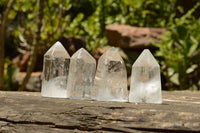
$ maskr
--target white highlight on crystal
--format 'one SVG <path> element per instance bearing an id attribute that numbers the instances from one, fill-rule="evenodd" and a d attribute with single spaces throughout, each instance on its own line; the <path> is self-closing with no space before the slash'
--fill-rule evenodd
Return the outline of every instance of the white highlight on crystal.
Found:
<path id="1" fill-rule="evenodd" d="M 44 81 L 43 84 L 45 84 L 45 88 L 44 86 L 42 92 L 42 96 L 47 97 L 51 97 L 60 98 L 58 97 L 62 98 L 66 98 L 66 77 L 64 76 L 61 76 L 54 78 L 48 81 Z"/>

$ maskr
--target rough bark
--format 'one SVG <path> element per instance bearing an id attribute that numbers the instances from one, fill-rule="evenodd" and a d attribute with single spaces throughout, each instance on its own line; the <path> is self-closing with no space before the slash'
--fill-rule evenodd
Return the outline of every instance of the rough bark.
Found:
<path id="1" fill-rule="evenodd" d="M 4 66 L 5 50 L 5 44 L 6 28 L 8 19 L 8 15 L 11 8 L 15 1 L 16 0 L 9 0 L 8 4 L 4 12 L 3 11 L 3 15 L 2 19 L 3 17 L 0 27 L 0 90 L 2 90 L 4 86 Z"/>
<path id="2" fill-rule="evenodd" d="M 43 12 L 44 6 L 44 0 L 40 0 L 39 9 L 38 16 L 36 21 L 37 25 L 37 29 L 34 35 L 33 45 L 31 53 L 30 61 L 28 62 L 27 73 L 24 79 L 22 84 L 18 90 L 18 91 L 22 91 L 25 90 L 26 85 L 28 82 L 30 78 L 31 74 L 33 71 L 37 60 L 38 52 L 38 47 L 40 38 L 40 34 L 42 25 Z"/>
<path id="3" fill-rule="evenodd" d="M 200 92 L 196 91 L 179 91 L 169 92 L 163 91 L 163 104 L 138 104 L 132 103 L 110 102 L 106 102 L 83 100 L 58 99 L 54 98 L 47 98 L 41 97 L 40 93 L 26 92 L 0 92 L 0 132 L 7 133 L 17 132 L 24 133 L 26 132 L 31 133 L 62 132 L 60 133 L 69 132 L 124 132 L 128 133 L 137 132 L 144 132 L 148 131 L 153 132 L 169 132 L 175 133 L 200 132 Z"/>

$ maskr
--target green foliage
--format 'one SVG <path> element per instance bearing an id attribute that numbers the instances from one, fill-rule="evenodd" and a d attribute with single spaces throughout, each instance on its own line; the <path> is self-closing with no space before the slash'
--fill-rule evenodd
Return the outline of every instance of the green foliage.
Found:
<path id="1" fill-rule="evenodd" d="M 4 90 L 8 91 L 15 90 L 16 90 L 16 86 L 17 88 L 15 78 L 17 73 L 19 72 L 19 68 L 14 66 L 13 67 L 11 62 L 7 57 L 5 60 L 5 64 L 4 64 L 6 72 L 5 70 L 4 75 L 4 83 L 5 81 L 4 86 Z"/>
<path id="2" fill-rule="evenodd" d="M 200 39 L 200 19 L 195 19 L 192 15 L 192 13 L 200 6 L 200 2 L 197 5 L 186 14 L 180 18 L 173 19 L 173 17 L 171 20 L 168 24 L 168 31 L 166 32 L 166 36 L 162 38 L 162 43 L 160 44 L 155 44 L 159 49 L 157 52 L 157 56 L 161 57 L 161 63 L 163 67 L 162 71 L 166 78 L 167 78 L 168 84 L 169 86 L 170 82 L 172 84 L 168 87 L 173 87 L 177 86 L 179 90 L 190 89 L 198 89 L 199 85 L 199 81 L 200 81 L 197 76 L 195 76 L 198 72 L 199 74 L 200 64 L 200 43 L 199 45 Z"/>
<path id="3" fill-rule="evenodd" d="M 36 41 L 39 45 L 39 52 L 45 51 L 60 37 L 65 36 L 65 37 L 69 36 L 83 38 L 86 42 L 86 46 L 88 50 L 92 51 L 101 46 L 108 45 L 108 42 L 105 36 L 105 26 L 109 24 L 125 24 L 142 27 L 167 27 L 166 36 L 162 38 L 162 44 L 155 44 L 159 49 L 156 55 L 160 57 L 160 64 L 163 66 L 162 71 L 166 78 L 170 87 L 176 87 L 180 86 L 179 89 L 188 89 L 192 84 L 194 88 L 199 85 L 199 79 L 198 81 L 194 73 L 200 73 L 198 69 L 200 65 L 199 51 L 200 47 L 199 45 L 200 39 L 199 35 L 200 31 L 200 19 L 195 19 L 192 14 L 198 5 L 191 10 L 186 14 L 180 18 L 176 18 L 177 10 L 182 10 L 182 7 L 176 5 L 178 0 L 163 0 L 165 1 L 157 0 L 80 0 L 49 0 L 44 2 L 43 14 L 42 20 L 38 20 L 39 4 L 39 0 L 17 0 L 14 4 L 12 9 L 9 14 L 9 19 L 11 19 L 16 27 L 14 32 L 16 44 L 24 44 L 19 46 L 19 47 L 26 50 L 30 50 L 33 46 L 34 39 L 38 31 L 37 32 L 38 21 L 42 21 L 41 32 L 39 33 L 40 39 Z M 5 5 L 6 0 L 2 0 L 0 4 Z"/>
<path id="4" fill-rule="evenodd" d="M 139 0 L 141 1 L 135 0 L 114 0 L 116 1 L 110 0 L 104 1 L 104 3 L 105 8 L 104 9 L 105 17 L 106 24 L 127 24 L 135 26 L 146 27 L 161 27 L 165 26 L 170 15 L 175 13 L 175 7 L 174 9 L 175 4 L 175 0 L 167 0 L 163 1 L 157 0 Z"/>
<path id="5" fill-rule="evenodd" d="M 149 1 L 143 0 L 114 0 L 116 1 L 111 0 L 107 0 L 105 1 L 101 0 L 95 1 L 97 0 L 90 0 L 93 10 L 92 14 L 90 16 L 86 16 L 85 17 L 84 12 L 78 13 L 76 17 L 70 23 L 68 28 L 66 28 L 66 35 L 79 36 L 77 37 L 84 36 L 87 44 L 87 48 L 91 51 L 95 49 L 100 46 L 107 45 L 107 40 L 105 36 L 105 25 L 112 24 L 127 24 L 137 26 L 163 27 L 167 24 L 167 21 L 172 14 L 175 14 L 175 0 L 168 0 L 164 1 L 156 0 L 147 0 Z"/>
<path id="6" fill-rule="evenodd" d="M 17 39 L 21 39 L 19 38 L 20 34 L 25 40 L 28 45 L 32 46 L 34 39 L 36 33 L 37 35 L 37 30 L 36 32 L 38 21 L 42 21 L 42 26 L 40 35 L 40 40 L 37 40 L 37 43 L 39 43 L 39 49 L 45 49 L 45 50 L 52 44 L 61 36 L 64 34 L 66 28 L 70 21 L 70 19 L 69 15 L 65 15 L 66 11 L 67 11 L 71 8 L 72 4 L 67 0 L 49 0 L 44 2 L 43 14 L 43 18 L 41 20 L 37 18 L 37 14 L 39 10 L 39 0 L 28 0 L 30 1 L 24 0 L 19 0 L 17 1 L 16 1 L 9 15 L 11 19 L 12 18 L 16 16 L 16 19 L 21 20 L 16 24 L 18 25 L 16 31 L 15 30 L 15 35 Z"/>
<path id="7" fill-rule="evenodd" d="M 66 36 L 81 37 L 85 39 L 87 46 L 87 48 L 91 51 L 99 47 L 107 44 L 107 40 L 105 36 L 105 25 L 110 24 L 128 24 L 136 26 L 164 27 L 167 23 L 168 18 L 175 12 L 175 0 L 168 0 L 164 1 L 156 0 L 114 0 L 116 1 L 110 0 L 97 0 L 84 0 L 80 1 L 76 0 L 49 0 L 45 1 L 44 10 L 44 16 L 42 20 L 43 25 L 42 26 L 41 36 L 40 47 L 48 48 L 53 42 L 61 36 Z M 39 10 L 38 5 L 38 0 L 18 0 L 14 5 L 9 15 L 9 19 L 15 19 L 19 20 L 17 25 L 19 25 L 14 35 L 18 38 L 20 33 L 27 41 L 27 43 L 31 45 L 33 40 L 32 39 L 34 35 L 36 27 L 36 12 Z"/>

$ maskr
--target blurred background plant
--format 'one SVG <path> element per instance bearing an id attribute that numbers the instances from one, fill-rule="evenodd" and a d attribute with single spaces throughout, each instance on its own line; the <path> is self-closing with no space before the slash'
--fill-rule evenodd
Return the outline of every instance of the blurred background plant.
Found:
<path id="1" fill-rule="evenodd" d="M 43 55 L 46 50 L 57 40 L 62 37 L 71 37 L 80 38 L 86 42 L 86 48 L 91 52 L 102 46 L 108 45 L 108 41 L 105 35 L 105 26 L 111 24 L 125 24 L 140 27 L 162 27 L 167 28 L 166 37 L 163 37 L 161 44 L 155 44 L 158 48 L 156 55 L 159 56 L 159 61 L 162 66 L 162 72 L 166 80 L 166 85 L 168 89 L 199 89 L 199 81 L 198 77 L 199 69 L 199 38 L 200 22 L 199 18 L 200 14 L 197 0 L 184 0 L 180 1 L 176 0 L 166 0 L 164 1 L 156 0 L 85 0 L 21 0 L 0 0 L 0 30 L 5 32 L 1 32 L 0 47 L 1 52 L 0 57 L 0 81 L 6 80 L 3 88 L 2 86 L 3 82 L 0 82 L 0 89 L 7 90 L 12 90 L 14 82 L 13 78 L 18 70 L 12 70 L 10 77 L 1 75 L 1 73 L 8 73 L 10 64 L 8 61 L 4 61 L 4 58 L 11 60 L 19 53 L 23 53 L 30 52 L 31 54 L 27 69 L 26 76 L 22 85 L 18 90 L 22 91 L 27 83 L 34 68 L 37 61 L 37 55 Z M 12 86 L 6 85 L 11 82 L 13 82 Z M 4 38 L 5 40 L 5 49 L 4 46 Z"/>
<path id="2" fill-rule="evenodd" d="M 19 68 L 15 66 L 13 66 L 11 60 L 7 58 L 5 60 L 4 68 L 5 66 L 4 79 L 5 81 L 4 86 L 4 90 L 8 91 L 15 90 L 15 92 L 18 88 L 17 89 L 17 84 L 15 80 L 15 77 L 18 72 L 19 72 Z"/>
<path id="3" fill-rule="evenodd" d="M 183 90 L 188 89 L 195 90 L 199 89 L 200 81 L 198 77 L 200 73 L 200 44 L 199 46 L 200 40 L 200 20 L 199 18 L 197 19 L 191 14 L 195 12 L 195 11 L 200 5 L 200 3 L 198 3 L 190 10 L 184 15 L 183 16 L 179 18 L 174 18 L 173 15 L 167 26 L 168 31 L 167 31 L 165 36 L 163 37 L 162 38 L 162 42 L 159 44 L 155 44 L 159 49 L 156 53 L 157 56 L 160 57 L 160 63 L 162 66 L 162 71 L 167 80 L 167 84 L 168 88 L 173 89 L 171 90 L 178 89 Z"/>

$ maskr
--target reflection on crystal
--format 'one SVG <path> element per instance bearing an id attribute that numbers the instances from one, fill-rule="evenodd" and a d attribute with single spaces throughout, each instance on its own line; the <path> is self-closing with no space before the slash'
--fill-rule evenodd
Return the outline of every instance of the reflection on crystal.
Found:
<path id="1" fill-rule="evenodd" d="M 57 42 L 45 53 L 44 58 L 43 71 L 42 90 L 41 92 L 43 97 L 53 97 L 62 98 L 66 98 L 66 88 L 68 72 L 70 56 L 60 42 Z"/>
<path id="2" fill-rule="evenodd" d="M 94 87 L 94 95 L 93 93 L 94 99 L 101 101 L 117 101 L 124 102 L 128 101 L 127 79 L 127 74 L 125 65 L 123 60 L 116 49 L 113 47 L 107 51 L 99 58 L 97 70 L 95 78 Z"/>
<path id="3" fill-rule="evenodd" d="M 131 83 L 129 97 L 129 102 L 142 103 L 162 103 L 161 84 L 160 71 L 160 67 L 159 65 L 151 53 L 148 49 L 145 49 L 138 58 L 133 65 L 132 68 Z"/>
<path id="4" fill-rule="evenodd" d="M 91 93 L 93 86 L 94 79 L 96 68 L 96 61 L 85 49 L 81 48 L 71 57 L 69 72 L 67 87 L 67 91 L 68 97 L 75 99 L 91 99 Z"/>

